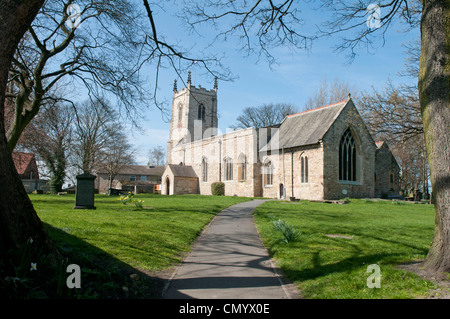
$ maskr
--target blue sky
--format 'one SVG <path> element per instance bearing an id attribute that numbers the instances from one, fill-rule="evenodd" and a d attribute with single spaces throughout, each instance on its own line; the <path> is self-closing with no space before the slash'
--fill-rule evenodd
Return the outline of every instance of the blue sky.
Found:
<path id="1" fill-rule="evenodd" d="M 362 49 L 357 52 L 358 56 L 349 64 L 345 53 L 334 53 L 334 47 L 339 41 L 338 37 L 322 39 L 314 43 L 308 52 L 299 50 L 295 52 L 283 47 L 275 48 L 272 52 L 278 63 L 270 66 L 263 58 L 258 61 L 256 54 L 246 57 L 236 50 L 237 43 L 233 38 L 226 42 L 221 42 L 209 48 L 210 52 L 227 55 L 221 62 L 237 77 L 234 81 L 220 81 L 218 92 L 219 129 L 223 132 L 235 122 L 237 117 L 245 107 L 258 105 L 271 102 L 277 103 L 282 102 L 292 103 L 300 109 L 326 76 L 327 81 L 338 79 L 347 82 L 358 90 L 369 91 L 371 87 L 382 88 L 388 79 L 395 81 L 407 80 L 398 76 L 398 72 L 402 70 L 404 57 L 401 45 L 404 41 L 419 38 L 419 30 L 414 30 L 407 33 L 400 32 L 401 26 L 392 25 L 387 35 L 385 45 L 379 42 L 375 51 L 367 52 Z M 165 149 L 169 134 L 170 124 L 164 121 L 159 111 L 149 99 L 149 108 L 145 111 L 141 124 L 145 131 L 143 134 L 133 133 L 132 143 L 138 150 L 136 158 L 138 164 L 144 164 L 148 161 L 146 156 L 148 149 L 161 144 Z M 155 22 L 159 32 L 170 43 L 178 42 L 186 47 L 193 47 L 193 55 L 198 47 L 200 51 L 210 39 L 208 29 L 203 29 L 204 38 L 194 35 L 189 35 L 184 26 L 172 15 L 177 11 L 168 4 L 163 9 L 155 9 Z M 160 71 L 158 99 L 171 102 L 173 93 L 173 81 L 176 77 L 175 71 L 168 68 Z M 192 70 L 192 76 L 195 86 L 199 84 L 208 89 L 213 88 L 213 80 L 202 75 L 200 69 Z M 321 22 L 325 20 L 324 13 L 310 9 L 305 12 L 309 22 L 314 21 Z M 151 80 L 155 70 L 149 67 L 147 71 Z M 178 80 L 178 90 L 183 85 Z M 188 74 L 183 74 L 185 82 Z M 149 86 L 153 85 L 149 80 Z"/>

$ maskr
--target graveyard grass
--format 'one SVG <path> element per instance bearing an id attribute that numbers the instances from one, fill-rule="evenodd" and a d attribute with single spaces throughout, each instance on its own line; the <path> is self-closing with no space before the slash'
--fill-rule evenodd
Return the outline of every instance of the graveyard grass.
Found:
<path id="1" fill-rule="evenodd" d="M 258 230 L 267 249 L 283 272 L 297 285 L 303 298 L 418 298 L 427 297 L 430 290 L 435 288 L 434 284 L 396 267 L 400 263 L 424 259 L 432 240 L 434 225 L 434 209 L 433 205 L 395 204 L 389 201 L 377 202 L 353 199 L 345 205 L 304 202 L 269 201 L 258 207 L 254 214 Z M 74 210 L 75 195 L 29 195 L 50 236 L 70 263 L 80 264 L 82 272 L 82 288 L 68 291 L 69 297 L 86 298 L 158 298 L 165 282 L 159 278 L 165 271 L 167 276 L 182 259 L 204 227 L 224 208 L 252 198 L 190 195 L 165 196 L 150 194 L 139 194 L 134 197 L 143 201 L 143 210 L 131 204 L 123 205 L 115 196 L 95 195 L 96 210 Z M 296 241 L 287 243 L 280 231 L 274 228 L 273 220 L 282 220 L 300 233 Z M 381 272 L 381 288 L 367 288 L 367 267 L 372 264 L 379 264 Z"/>
<path id="2" fill-rule="evenodd" d="M 163 196 L 155 194 L 138 194 L 134 198 L 142 201 L 142 209 L 130 203 L 123 205 L 118 196 L 95 195 L 95 210 L 74 209 L 75 195 L 30 195 L 32 202 L 48 233 L 70 263 L 78 264 L 82 271 L 82 289 L 75 289 L 66 292 L 77 298 L 148 298 L 157 297 L 162 288 L 163 282 L 155 275 L 174 266 L 182 260 L 183 254 L 190 250 L 190 246 L 205 227 L 218 212 L 231 205 L 252 199 L 236 197 L 188 195 L 170 196 Z"/>
<path id="3" fill-rule="evenodd" d="M 428 298 L 430 292 L 436 288 L 432 282 L 424 280 L 411 272 L 407 272 L 399 268 L 399 264 L 423 260 L 426 256 L 432 240 L 434 228 L 434 205 L 402 202 L 381 201 L 377 202 L 361 199 L 352 199 L 348 204 L 342 205 L 304 201 L 296 202 L 269 201 L 258 207 L 254 213 L 259 232 L 266 247 L 285 275 L 298 287 L 303 298 L 332 298 L 336 299 L 379 298 L 395 299 L 400 298 Z M 274 220 L 280 219 L 284 221 L 300 234 L 296 241 L 287 243 L 281 233 L 274 228 Z M 379 265 L 381 273 L 380 288 L 369 288 L 367 284 L 368 276 L 376 274 L 372 271 L 368 272 L 368 266 L 374 264 Z M 371 276 L 370 283 L 376 283 Z"/>

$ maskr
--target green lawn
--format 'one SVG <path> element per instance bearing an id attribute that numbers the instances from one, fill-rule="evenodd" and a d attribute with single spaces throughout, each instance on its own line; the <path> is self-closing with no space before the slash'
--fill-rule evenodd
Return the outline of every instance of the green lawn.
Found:
<path id="1" fill-rule="evenodd" d="M 109 197 L 105 195 L 96 195 L 95 200 L 96 210 L 74 210 L 75 195 L 30 195 L 33 205 L 52 239 L 68 258 L 68 263 L 78 263 L 85 274 L 91 274 L 90 278 L 83 280 L 86 288 L 92 282 L 90 291 L 83 292 L 90 297 L 100 297 L 112 290 L 111 285 L 120 293 L 120 287 L 114 282 L 124 268 L 131 266 L 130 273 L 142 270 L 141 277 L 165 269 L 180 262 L 184 253 L 190 250 L 191 244 L 215 215 L 223 209 L 237 203 L 252 199 L 235 197 L 190 195 L 168 196 L 149 194 L 139 194 L 134 197 L 143 201 L 143 210 L 131 204 L 124 205 L 115 197 Z"/>
<path id="2" fill-rule="evenodd" d="M 396 267 L 399 263 L 425 259 L 432 239 L 434 227 L 434 206 L 430 205 L 405 203 L 395 204 L 389 201 L 374 202 L 367 200 L 352 200 L 348 204 L 342 205 L 303 201 L 297 202 L 287 202 L 271 201 L 259 206 L 255 212 L 256 223 L 264 243 L 283 271 L 299 288 L 304 298 L 410 298 L 423 297 L 434 285 Z M 286 243 L 280 231 L 275 230 L 273 222 L 280 219 L 302 233 L 295 242 Z M 367 273 L 367 267 L 372 264 L 379 265 L 381 272 L 381 288 L 367 288 L 367 279 L 372 272 Z M 346 237 L 331 238 L 326 235 L 338 235 Z"/>
<path id="3" fill-rule="evenodd" d="M 283 271 L 299 288 L 304 298 L 411 298 L 424 297 L 434 285 L 396 267 L 400 263 L 423 259 L 426 255 L 432 238 L 434 226 L 434 206 L 405 203 L 397 204 L 387 201 L 376 202 L 352 199 L 350 203 L 344 205 L 316 203 L 306 201 L 294 202 L 270 201 L 258 207 L 255 212 L 255 218 L 262 240 Z M 67 296 L 79 298 L 146 298 L 157 297 L 164 283 L 153 275 L 158 272 L 166 270 L 180 262 L 202 230 L 220 210 L 251 198 L 191 195 L 175 196 L 143 195 L 134 197 L 143 201 L 143 210 L 131 204 L 123 205 L 117 198 L 98 194 L 95 199 L 96 210 L 74 210 L 75 195 L 29 195 L 50 236 L 67 258 L 67 263 L 77 263 L 82 269 L 82 289 L 66 291 Z M 275 230 L 273 221 L 280 219 L 302 234 L 293 242 L 286 242 L 280 230 Z M 381 288 L 367 288 L 367 267 L 372 264 L 379 265 L 381 272 Z M 63 283 L 67 274 L 62 271 Z M 138 279 L 129 275 L 138 273 Z M 332 238 L 326 235 L 345 236 Z"/>

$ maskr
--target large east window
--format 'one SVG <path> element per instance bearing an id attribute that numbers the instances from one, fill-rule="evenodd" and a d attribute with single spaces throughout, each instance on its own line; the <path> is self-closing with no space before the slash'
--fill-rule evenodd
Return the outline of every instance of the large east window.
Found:
<path id="1" fill-rule="evenodd" d="M 355 142 L 354 138 L 352 135 L 350 128 L 348 128 L 344 133 L 341 139 L 339 147 L 339 180 L 346 181 L 357 181 L 357 154 Z"/>

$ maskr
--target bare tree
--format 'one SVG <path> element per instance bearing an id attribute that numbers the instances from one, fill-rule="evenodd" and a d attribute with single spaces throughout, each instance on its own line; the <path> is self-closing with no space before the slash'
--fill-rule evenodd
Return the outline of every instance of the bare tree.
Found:
<path id="1" fill-rule="evenodd" d="M 337 102 L 345 100 L 348 98 L 349 94 L 354 98 L 357 97 L 357 90 L 353 87 L 348 84 L 350 83 L 337 79 L 339 78 L 334 79 L 330 84 L 327 81 L 326 77 L 322 79 L 320 85 L 314 93 L 307 101 L 304 107 L 304 110 L 308 110 L 331 104 Z"/>
<path id="2" fill-rule="evenodd" d="M 226 40 L 231 37 L 237 37 L 241 42 L 241 51 L 245 54 L 251 54 L 255 53 L 263 56 L 271 63 L 275 62 L 275 58 L 271 51 L 276 47 L 283 46 L 293 48 L 307 49 L 318 36 L 301 33 L 297 27 L 303 23 L 300 6 L 294 0 L 280 1 L 263 1 L 259 0 L 249 1 L 222 0 L 216 1 L 209 0 L 199 3 L 194 3 L 186 1 L 180 17 L 195 31 L 206 23 L 218 30 L 213 42 Z M 226 21 L 228 27 L 219 27 L 221 21 Z"/>
<path id="3" fill-rule="evenodd" d="M 57 252 L 43 229 L 42 223 L 38 217 L 19 177 L 15 168 L 7 142 L 4 123 L 4 107 L 8 75 L 8 71 L 19 43 L 25 32 L 32 22 L 44 1 L 40 0 L 31 0 L 26 2 L 11 0 L 1 0 L 0 5 L 0 45 L 2 49 L 0 55 L 0 173 L 1 177 L 0 190 L 0 241 L 0 257 L 4 257 L 5 252 L 22 247 L 31 237 L 36 245 L 41 248 L 42 253 L 49 254 L 51 260 L 56 261 Z"/>
<path id="4" fill-rule="evenodd" d="M 244 108 L 242 114 L 237 117 L 237 123 L 232 128 L 236 129 L 252 127 L 257 128 L 266 127 L 275 125 L 280 124 L 284 117 L 290 114 L 293 114 L 298 112 L 297 108 L 293 104 L 279 103 L 276 104 L 272 103 L 264 104 L 260 106 L 254 107 L 248 107 Z"/>
<path id="5" fill-rule="evenodd" d="M 118 124 L 117 113 L 107 100 L 103 99 L 98 99 L 94 101 L 86 100 L 77 106 L 74 134 L 76 141 L 74 145 L 72 164 L 76 167 L 79 172 L 92 173 L 96 163 L 102 162 L 103 150 L 110 141 L 112 136 L 117 128 Z"/>
<path id="6" fill-rule="evenodd" d="M 165 163 L 165 158 L 166 154 L 165 153 L 165 149 L 160 145 L 159 145 L 152 148 L 148 151 L 149 165 L 154 166 L 163 166 Z"/>
<path id="7" fill-rule="evenodd" d="M 72 144 L 72 123 L 73 117 L 69 105 L 65 105 L 55 102 L 55 104 L 45 110 L 39 117 L 34 119 L 33 130 L 29 130 L 28 133 L 22 143 L 23 146 L 37 153 L 39 158 L 44 162 L 45 166 L 49 173 L 50 180 L 49 182 L 51 190 L 54 193 L 61 191 L 66 177 L 66 172 Z"/>
<path id="8" fill-rule="evenodd" d="M 108 137 L 107 142 L 105 146 L 101 152 L 102 154 L 100 162 L 96 163 L 96 168 L 102 169 L 107 172 L 109 179 L 109 189 L 111 189 L 116 176 L 125 165 L 129 165 L 134 163 L 134 152 L 131 146 L 128 142 L 126 136 L 122 131 L 122 127 L 118 124 L 115 129 Z"/>
<path id="9" fill-rule="evenodd" d="M 411 137 L 423 134 L 423 126 L 418 95 L 416 90 L 410 90 L 409 87 L 402 85 L 394 86 L 390 80 L 385 84 L 385 88 L 381 90 L 373 88 L 371 93 L 364 92 L 358 100 L 358 107 L 362 115 L 370 127 L 375 136 L 389 136 L 389 140 L 399 143 L 404 141 Z"/>
<path id="10" fill-rule="evenodd" d="M 76 82 L 83 84 L 93 98 L 101 95 L 100 91 L 108 91 L 115 95 L 131 116 L 145 93 L 138 72 L 142 62 L 138 50 L 144 46 L 145 34 L 137 11 L 132 3 L 126 0 L 112 1 L 81 0 L 76 2 L 69 0 L 46 1 L 22 40 L 11 63 L 9 78 L 12 87 L 7 96 L 15 99 L 14 121 L 7 132 L 9 148 L 13 150 L 23 131 L 30 121 L 38 114 L 41 107 L 55 99 L 68 100 L 67 95 L 63 97 L 52 94 L 52 90 L 57 84 L 73 86 Z"/>
<path id="11" fill-rule="evenodd" d="M 372 92 L 362 92 L 357 102 L 358 108 L 368 127 L 375 139 L 387 141 L 400 166 L 400 186 L 404 194 L 409 194 L 411 189 L 416 190 L 422 189 L 424 194 L 429 194 L 428 186 L 429 170 L 426 154 L 424 138 L 424 133 L 417 86 L 406 82 L 395 86 L 389 79 L 383 88 L 372 88 Z M 419 65 L 420 45 L 417 41 L 404 43 L 405 51 L 405 58 L 404 69 L 399 73 L 407 79 L 412 78 L 417 78 Z"/>

